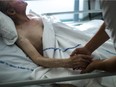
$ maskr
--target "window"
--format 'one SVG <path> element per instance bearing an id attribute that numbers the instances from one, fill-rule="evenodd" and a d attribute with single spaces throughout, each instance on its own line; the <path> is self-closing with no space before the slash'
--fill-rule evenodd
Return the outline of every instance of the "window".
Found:
<path id="1" fill-rule="evenodd" d="M 34 11 L 35 12 L 40 13 L 38 14 L 48 13 L 61 12 L 65 12 L 74 11 L 74 0 L 32 0 L 34 1 L 29 0 L 31 1 L 26 1 L 28 4 L 28 11 L 30 9 Z M 55 15 L 62 20 L 64 19 L 65 21 L 65 19 L 70 20 L 74 19 L 73 18 L 73 14 L 64 14 L 60 15 Z"/>
<path id="2" fill-rule="evenodd" d="M 86 20 L 91 19 L 91 18 L 96 16 L 96 14 L 92 14 L 85 11 L 92 10 L 99 10 L 99 6 L 100 7 L 98 2 L 100 1 L 98 0 L 25 0 L 28 4 L 28 5 L 27 9 L 28 7 L 27 13 L 29 10 L 30 9 L 35 12 L 39 14 L 40 14 L 46 13 L 55 14 L 55 16 L 62 20 L 63 21 L 75 21 Z M 80 11 L 81 11 L 81 13 L 77 13 Z M 74 12 L 78 14 L 71 13 Z M 57 16 L 56 14 L 54 13 L 57 13 Z M 68 14 L 63 14 L 66 13 Z"/>

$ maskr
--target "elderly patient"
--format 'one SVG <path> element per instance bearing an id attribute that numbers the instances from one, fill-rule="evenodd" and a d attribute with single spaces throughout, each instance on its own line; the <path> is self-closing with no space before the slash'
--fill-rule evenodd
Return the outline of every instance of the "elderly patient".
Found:
<path id="1" fill-rule="evenodd" d="M 43 31 L 44 25 L 43 27 L 42 19 L 34 16 L 32 15 L 27 15 L 25 14 L 27 3 L 23 2 L 25 1 L 19 0 L 0 0 L 0 11 L 1 11 L 5 14 L 9 16 L 14 21 L 18 34 L 18 40 L 16 42 L 17 45 L 28 55 L 35 64 L 40 65 L 44 67 L 53 68 L 61 68 L 59 67 L 68 68 L 78 68 L 81 64 L 82 68 L 85 68 L 91 61 L 91 57 L 89 56 L 81 55 L 77 55 L 73 56 L 70 58 L 62 59 L 46 58 L 43 56 L 42 47 L 42 37 Z"/>

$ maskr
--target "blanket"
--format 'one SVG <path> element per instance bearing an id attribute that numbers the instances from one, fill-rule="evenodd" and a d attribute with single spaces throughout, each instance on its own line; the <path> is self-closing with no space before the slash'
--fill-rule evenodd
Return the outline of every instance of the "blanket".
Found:
<path id="1" fill-rule="evenodd" d="M 30 80 L 44 79 L 48 78 L 63 77 L 75 75 L 80 74 L 80 71 L 78 70 L 67 69 L 61 68 L 44 68 L 33 63 L 24 53 L 21 49 L 14 44 L 15 45 L 8 46 L 5 44 L 4 43 L 2 38 L 0 36 L 0 51 L 1 49 L 0 56 L 0 82 L 6 82 Z M 44 56 L 50 58 L 69 58 L 72 51 L 76 48 L 83 46 L 87 42 L 89 41 L 91 37 L 88 33 L 78 30 L 78 28 L 72 27 L 69 26 L 53 18 L 45 16 L 42 16 L 43 24 L 44 22 L 43 42 L 43 48 Z M 111 87 L 116 87 L 115 81 L 115 77 L 106 77 L 102 78 L 98 78 L 82 80 L 74 81 L 61 82 L 64 83 L 69 83 L 75 85 L 79 87 L 104 87 L 102 86 Z M 97 50 L 93 53 L 93 56 L 98 59 L 107 58 L 111 56 L 116 56 L 115 51 L 113 47 L 112 42 L 110 39 L 109 41 L 104 44 Z M 62 83 L 57 83 L 60 84 Z M 39 87 L 38 85 L 37 87 Z M 47 85 L 46 87 L 48 87 Z"/>
<path id="2" fill-rule="evenodd" d="M 43 42 L 43 48 L 44 56 L 50 58 L 58 58 L 62 59 L 65 58 L 69 58 L 73 50 L 79 47 L 81 47 L 83 46 L 90 40 L 91 36 L 86 33 L 79 30 L 74 27 L 69 26 L 61 22 L 49 17 L 45 16 L 42 17 L 44 25 Z M 52 68 L 43 76 L 47 78 L 52 78 L 63 77 L 75 75 L 79 74 L 81 72 L 78 70 L 67 69 L 61 68 Z M 69 83 L 75 85 L 79 87 L 103 87 L 104 84 L 106 86 L 106 82 L 104 78 L 96 78 L 94 79 L 82 80 L 74 81 L 62 82 L 65 83 Z M 93 54 L 94 58 L 100 59 L 104 58 L 108 58 L 108 57 L 116 55 L 113 45 L 111 40 L 110 40 L 107 42 L 101 47 L 96 51 Z M 112 78 L 109 78 L 110 81 L 108 81 L 111 87 L 112 81 Z M 38 74 L 36 74 L 36 76 L 32 77 L 38 79 Z M 112 85 L 112 87 L 114 87 L 114 85 Z M 110 86 L 107 85 L 108 87 Z M 33 74 L 35 75 L 35 73 Z"/>

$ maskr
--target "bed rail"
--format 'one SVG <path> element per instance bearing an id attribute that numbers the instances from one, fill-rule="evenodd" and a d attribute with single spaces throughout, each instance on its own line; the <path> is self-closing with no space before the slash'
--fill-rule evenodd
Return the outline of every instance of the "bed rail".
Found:
<path id="1" fill-rule="evenodd" d="M 49 15 L 47 16 L 54 15 L 67 14 L 74 14 L 87 13 L 99 13 L 103 11 L 101 10 L 89 10 L 85 11 L 71 11 L 61 12 L 57 12 L 47 13 L 43 13 L 43 15 Z"/>
<path id="2" fill-rule="evenodd" d="M 0 83 L 0 87 L 15 87 L 26 86 L 29 85 L 27 86 L 32 85 L 37 85 L 48 84 L 58 82 L 68 81 L 77 80 L 87 79 L 94 78 L 103 77 L 116 75 L 116 73 L 101 72 L 100 72 L 98 73 L 90 73 L 75 75 L 67 77 L 57 78 L 46 79 L 36 80 L 20 81 L 16 82 Z"/>

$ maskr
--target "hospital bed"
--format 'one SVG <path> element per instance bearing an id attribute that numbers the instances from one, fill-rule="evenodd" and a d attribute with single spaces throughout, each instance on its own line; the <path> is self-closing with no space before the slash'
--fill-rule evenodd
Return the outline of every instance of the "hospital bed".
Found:
<path id="1" fill-rule="evenodd" d="M 23 81 L 9 82 L 4 82 L 0 83 L 0 87 L 16 87 L 25 86 L 36 85 L 40 85 L 51 84 L 56 82 L 60 82 L 71 81 L 78 80 L 89 79 L 94 78 L 105 77 L 112 76 L 116 75 L 116 73 L 101 72 L 96 72 L 98 73 L 95 72 L 93 73 L 81 74 L 69 76 L 63 77 L 52 78 L 48 78 L 37 80 L 27 80 Z M 96 25 L 97 26 L 99 26 L 95 24 L 98 23 L 98 24 L 101 22 L 98 22 L 102 20 L 92 20 L 92 21 L 82 24 L 78 26 L 73 26 L 76 27 L 75 30 L 76 28 L 79 29 L 77 28 L 82 29 L 82 27 L 89 26 L 88 28 L 89 30 L 91 26 L 89 25 L 93 25 L 93 22 L 95 26 L 93 27 L 94 29 Z"/>
<path id="2" fill-rule="evenodd" d="M 9 82 L 4 82 L 0 83 L 0 87 L 14 87 L 27 86 L 27 87 L 31 85 L 42 85 L 54 83 L 59 82 L 71 81 L 76 80 L 91 79 L 92 78 L 107 77 L 115 76 L 116 74 L 116 73 L 112 73 L 104 72 L 100 71 L 102 72 L 97 72 L 91 73 L 81 74 L 69 76 L 64 77 L 50 78 L 46 78 L 38 80 L 27 80 L 23 81 Z M 88 24 L 90 24 L 94 22 L 95 23 L 96 22 L 97 23 L 100 21 L 98 20 L 93 20 L 89 22 L 87 22 L 87 24 L 85 23 L 78 26 L 72 26 L 76 28 L 73 28 L 76 29 L 77 28 L 78 30 L 80 26 L 80 28 L 85 27 L 85 25 L 86 25 L 90 26 L 89 29 L 92 27 Z M 62 12 L 60 13 L 45 13 L 42 15 L 49 15 L 50 16 L 58 14 L 66 14 L 68 13 L 71 14 L 69 13 L 73 14 L 71 13 L 77 14 L 80 12 L 73 13 L 75 12 Z M 88 11 L 87 11 L 84 13 L 91 13 L 96 12 L 97 11 Z M 101 10 L 98 10 L 97 12 L 101 12 Z M 97 27 L 98 28 L 99 27 L 95 24 Z M 95 26 L 92 28 L 96 28 Z M 87 31 L 85 33 L 89 31 L 84 30 Z M 82 31 L 84 31 L 83 29 Z M 12 66 L 11 64 L 10 66 Z M 107 85 L 106 87 L 108 87 Z"/>

